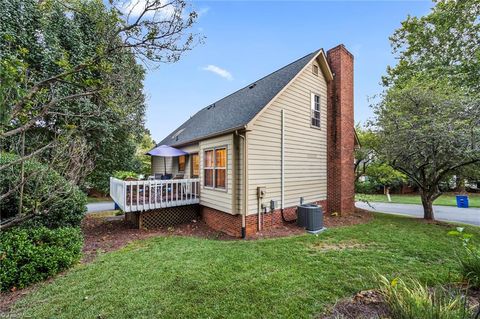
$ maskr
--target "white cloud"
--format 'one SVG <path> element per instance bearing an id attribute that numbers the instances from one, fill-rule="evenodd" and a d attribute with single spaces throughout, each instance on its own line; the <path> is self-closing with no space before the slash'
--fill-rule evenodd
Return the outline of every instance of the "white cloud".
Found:
<path id="1" fill-rule="evenodd" d="M 145 10 L 146 6 L 157 2 L 156 6 L 159 7 L 168 3 L 166 1 L 148 0 L 128 0 L 123 2 L 123 5 L 119 9 L 125 14 L 130 14 L 130 17 L 137 17 L 141 15 Z M 155 11 L 148 11 L 144 16 L 150 17 L 156 14 L 166 18 L 171 17 L 175 12 L 173 5 L 166 5 L 165 7 Z"/>
<path id="2" fill-rule="evenodd" d="M 230 81 L 233 80 L 233 77 L 230 72 L 217 66 L 213 65 L 209 65 L 207 66 L 202 68 L 203 70 L 212 72 Z"/>
<path id="3" fill-rule="evenodd" d="M 138 17 L 145 10 L 146 6 L 156 3 L 156 6 L 159 7 L 164 5 L 166 6 L 156 11 L 149 11 L 144 15 L 150 17 L 156 14 L 163 18 L 167 18 L 171 17 L 176 14 L 174 5 L 169 4 L 168 0 L 125 0 L 122 4 L 119 9 L 125 14 L 131 13 L 130 14 L 131 17 Z M 197 10 L 194 9 L 198 15 L 198 17 L 205 15 L 209 11 L 209 7 L 204 7 Z M 193 7 L 187 7 L 182 13 L 182 18 L 187 19 L 189 10 Z"/>
<path id="4" fill-rule="evenodd" d="M 203 7 L 205 8 L 201 8 L 197 10 L 196 11 L 199 17 L 200 17 L 204 15 L 209 11 L 209 7 Z"/>

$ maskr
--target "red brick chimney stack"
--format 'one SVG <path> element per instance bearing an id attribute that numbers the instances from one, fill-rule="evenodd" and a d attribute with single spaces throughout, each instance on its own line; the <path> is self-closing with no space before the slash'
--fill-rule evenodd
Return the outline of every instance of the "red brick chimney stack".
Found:
<path id="1" fill-rule="evenodd" d="M 341 44 L 327 51 L 327 59 L 330 67 L 334 75 L 334 79 L 328 85 L 327 116 L 327 157 L 328 161 L 327 168 L 327 208 L 330 213 L 337 212 L 341 214 L 346 214 L 354 212 L 354 116 L 353 73 L 354 59 L 352 54 L 347 50 L 343 44 Z"/>

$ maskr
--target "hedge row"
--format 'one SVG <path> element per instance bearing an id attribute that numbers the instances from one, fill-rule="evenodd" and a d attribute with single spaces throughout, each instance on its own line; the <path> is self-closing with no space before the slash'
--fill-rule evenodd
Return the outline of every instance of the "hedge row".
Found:
<path id="1" fill-rule="evenodd" d="M 23 201 L 23 212 L 29 214 L 35 212 L 37 217 L 28 221 L 31 227 L 36 227 L 42 225 L 52 228 L 63 227 L 74 227 L 79 226 L 86 212 L 87 197 L 79 188 L 68 181 L 62 176 L 44 164 L 32 159 L 24 161 L 25 176 L 29 176 L 28 177 L 24 186 Z M 0 173 L 0 194 L 5 194 L 10 190 L 16 188 L 20 182 L 20 172 L 21 166 L 18 160 L 18 156 L 8 153 L 0 152 L 0 166 L 8 166 Z M 18 212 L 19 196 L 19 192 L 15 192 L 0 202 L 1 206 L 2 219 L 7 219 L 15 216 Z"/>
<path id="2" fill-rule="evenodd" d="M 23 288 L 29 285 L 46 279 L 68 268 L 80 260 L 83 241 L 82 235 L 79 228 L 69 227 L 65 227 L 54 229 L 49 229 L 45 227 L 37 228 L 17 228 L 0 233 L 0 290 L 5 291 L 15 289 Z"/>

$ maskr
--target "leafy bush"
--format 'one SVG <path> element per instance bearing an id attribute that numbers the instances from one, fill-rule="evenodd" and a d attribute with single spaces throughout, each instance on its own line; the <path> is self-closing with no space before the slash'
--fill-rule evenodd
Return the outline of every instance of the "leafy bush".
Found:
<path id="1" fill-rule="evenodd" d="M 36 217 L 28 221 L 37 225 L 44 225 L 50 228 L 69 226 L 78 226 L 82 219 L 86 210 L 87 197 L 79 188 L 68 181 L 58 173 L 54 171 L 46 165 L 32 159 L 24 162 L 26 181 L 24 185 L 23 202 L 23 214 L 32 214 Z M 2 201 L 1 212 L 3 219 L 15 216 L 18 212 L 19 199 L 20 193 L 17 186 L 20 182 L 20 163 L 12 164 L 19 158 L 15 155 L 7 153 L 0 153 L 0 166 L 9 165 L 0 175 L 0 193 L 5 195 L 10 189 L 18 189 Z"/>
<path id="2" fill-rule="evenodd" d="M 450 291 L 440 287 L 430 289 L 415 280 L 404 281 L 397 278 L 390 282 L 385 276 L 380 276 L 380 290 L 384 298 L 390 309 L 393 318 L 402 319 L 412 319 L 416 318 L 429 319 L 466 319 L 472 317 L 474 309 L 470 308 L 466 296 L 457 291 Z"/>
<path id="3" fill-rule="evenodd" d="M 83 241 L 80 228 L 65 227 L 52 230 L 44 227 L 30 229 L 24 228 L 17 228 L 4 232 L 0 233 L 0 290 L 5 291 L 15 288 L 23 288 L 33 283 L 38 282 L 52 276 L 78 262 L 81 256 L 81 252 Z"/>
<path id="4" fill-rule="evenodd" d="M 114 173 L 114 177 L 119 179 L 123 180 L 127 178 L 138 178 L 138 174 L 134 172 L 130 171 L 118 171 Z"/>
<path id="5" fill-rule="evenodd" d="M 473 287 L 480 288 L 480 248 L 471 241 L 473 235 L 465 233 L 463 227 L 459 227 L 455 230 L 448 233 L 461 239 L 463 249 L 457 252 L 457 257 L 460 265 L 463 278 L 468 281 L 469 285 Z"/>
<path id="6" fill-rule="evenodd" d="M 355 182 L 355 191 L 356 193 L 365 194 L 373 194 L 377 193 L 377 191 L 383 187 L 383 186 L 375 182 L 374 182 L 367 180 L 368 181 L 361 182 L 359 181 Z"/>

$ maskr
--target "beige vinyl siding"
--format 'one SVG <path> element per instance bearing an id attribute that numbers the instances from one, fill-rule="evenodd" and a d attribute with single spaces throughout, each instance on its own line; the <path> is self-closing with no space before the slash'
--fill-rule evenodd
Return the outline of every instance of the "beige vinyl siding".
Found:
<path id="1" fill-rule="evenodd" d="M 151 158 L 152 168 L 152 175 L 157 174 L 164 174 L 165 167 L 164 165 L 164 161 L 166 161 L 166 173 L 176 175 L 177 171 L 178 166 L 177 166 L 174 158 L 165 158 L 156 156 L 152 156 Z"/>
<path id="2" fill-rule="evenodd" d="M 312 62 L 301 73 L 258 117 L 248 135 L 248 186 L 249 190 L 248 199 L 249 204 L 248 208 L 249 214 L 257 213 L 257 186 L 266 186 L 266 196 L 262 202 L 268 205 L 271 199 L 277 201 L 280 209 L 281 191 L 281 110 L 284 109 L 285 147 L 285 161 L 284 166 L 285 186 L 285 207 L 290 207 L 298 205 L 300 197 L 304 197 L 305 201 L 316 201 L 326 199 L 327 177 L 327 151 L 326 120 L 327 84 L 322 72 L 317 76 L 312 73 Z M 321 101 L 321 128 L 311 127 L 311 92 L 320 95 Z"/>
<path id="3" fill-rule="evenodd" d="M 233 206 L 232 193 L 233 189 L 232 178 L 233 162 L 232 164 L 233 140 L 233 134 L 229 134 L 222 136 L 204 140 L 199 143 L 200 167 L 200 181 L 201 185 L 200 200 L 200 204 L 212 208 L 232 214 L 234 213 Z M 213 189 L 203 186 L 204 176 L 204 152 L 205 150 L 224 146 L 227 148 L 226 186 L 226 190 L 222 189 Z"/>
<path id="4" fill-rule="evenodd" d="M 191 168 L 191 157 L 187 155 L 185 167 L 185 172 L 178 172 L 178 158 L 166 158 L 155 156 L 151 156 L 152 170 L 152 175 L 156 173 L 160 174 L 164 174 L 164 160 L 166 160 L 167 173 L 171 174 L 174 176 L 179 174 L 183 174 L 185 178 L 190 178 Z M 178 148 L 190 154 L 194 153 L 198 153 L 199 149 L 198 143 L 193 145 L 190 145 Z"/>

